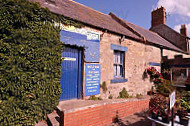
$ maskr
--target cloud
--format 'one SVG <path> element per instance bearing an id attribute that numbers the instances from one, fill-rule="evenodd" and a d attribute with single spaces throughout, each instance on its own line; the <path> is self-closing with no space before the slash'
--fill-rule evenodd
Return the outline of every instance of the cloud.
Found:
<path id="1" fill-rule="evenodd" d="M 181 24 L 174 26 L 174 30 L 178 32 L 180 32 Z M 187 25 L 186 23 L 186 28 L 189 28 L 190 28 L 190 23 L 188 23 Z M 188 29 L 187 29 L 188 35 L 189 37 L 190 35 L 190 30 Z"/>
<path id="2" fill-rule="evenodd" d="M 158 7 L 162 6 L 165 7 L 167 12 L 173 14 L 177 14 L 190 17 L 190 7 L 189 0 L 159 0 L 157 4 L 157 8 Z"/>

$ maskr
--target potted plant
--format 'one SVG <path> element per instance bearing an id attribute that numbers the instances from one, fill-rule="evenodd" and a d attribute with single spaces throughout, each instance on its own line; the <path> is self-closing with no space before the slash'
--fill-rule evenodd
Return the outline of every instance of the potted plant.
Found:
<path id="1" fill-rule="evenodd" d="M 162 121 L 165 123 L 169 123 L 170 119 L 169 115 L 168 110 L 164 111 L 162 113 Z"/>
<path id="2" fill-rule="evenodd" d="M 181 106 L 186 109 L 189 114 L 190 112 L 190 91 L 184 91 L 182 94 L 182 98 L 180 100 Z"/>
<path id="3" fill-rule="evenodd" d="M 157 95 L 155 95 L 150 99 L 149 106 L 149 112 L 151 117 L 155 119 L 157 119 L 159 115 L 159 106 L 157 104 L 159 101 L 159 99 Z"/>
<path id="4" fill-rule="evenodd" d="M 182 108 L 182 107 L 177 110 L 177 115 L 178 115 L 180 120 L 180 124 L 185 125 L 189 122 L 188 121 L 186 117 L 187 115 L 187 110 L 184 109 L 186 108 Z"/>
<path id="5" fill-rule="evenodd" d="M 158 116 L 163 116 L 164 119 L 168 117 L 165 117 L 168 115 L 165 113 L 168 109 L 168 104 L 167 104 L 168 102 L 165 97 L 159 94 L 155 94 L 150 100 L 149 105 L 149 111 L 152 118 L 158 118 Z"/>

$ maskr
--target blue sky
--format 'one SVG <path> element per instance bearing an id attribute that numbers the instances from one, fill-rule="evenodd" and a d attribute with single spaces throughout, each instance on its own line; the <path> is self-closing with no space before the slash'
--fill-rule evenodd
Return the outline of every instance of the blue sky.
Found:
<path id="1" fill-rule="evenodd" d="M 186 24 L 188 31 L 190 37 L 190 4 L 189 0 L 73 0 L 75 1 L 85 5 L 103 13 L 108 14 L 111 12 L 115 13 L 118 16 L 132 23 L 145 28 L 149 30 L 151 23 L 151 11 L 156 8 L 162 6 L 166 7 L 167 15 L 167 25 L 176 30 L 179 31 L 181 23 L 182 24 Z"/>

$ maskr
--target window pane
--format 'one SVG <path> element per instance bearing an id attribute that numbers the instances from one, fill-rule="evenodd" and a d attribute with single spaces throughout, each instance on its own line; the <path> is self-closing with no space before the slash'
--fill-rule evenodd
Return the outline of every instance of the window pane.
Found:
<path id="1" fill-rule="evenodd" d="M 116 51 L 115 53 L 114 51 L 114 63 L 116 64 L 120 64 L 121 60 L 120 62 L 121 58 L 120 60 L 121 55 L 120 57 L 120 52 Z"/>
<path id="2" fill-rule="evenodd" d="M 120 70 L 121 69 L 119 65 L 117 65 L 117 77 L 121 77 Z"/>
<path id="3" fill-rule="evenodd" d="M 123 67 L 121 65 L 120 70 L 120 76 L 123 77 Z"/>
<path id="4" fill-rule="evenodd" d="M 122 64 L 124 64 L 123 60 L 124 62 L 124 53 L 122 51 L 120 54 L 120 61 L 121 59 L 120 64 L 124 65 Z"/>
<path id="5" fill-rule="evenodd" d="M 114 65 L 114 77 L 118 76 L 117 75 L 117 67 L 118 66 Z"/>

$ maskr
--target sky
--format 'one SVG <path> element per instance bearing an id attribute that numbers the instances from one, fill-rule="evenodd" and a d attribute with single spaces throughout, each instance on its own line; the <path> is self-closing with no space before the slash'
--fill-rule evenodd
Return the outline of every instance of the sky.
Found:
<path id="1" fill-rule="evenodd" d="M 73 0 L 75 1 L 85 5 L 98 11 L 108 14 L 111 12 L 115 14 L 119 17 L 127 21 L 142 27 L 148 29 L 151 27 L 151 12 L 152 10 L 162 6 L 166 8 L 167 17 L 166 24 L 170 27 L 174 29 L 179 32 L 179 30 L 181 26 L 181 24 L 186 24 L 186 26 L 188 30 L 188 36 L 190 36 L 190 0 Z"/>

